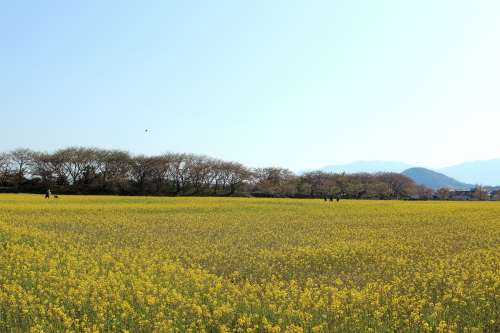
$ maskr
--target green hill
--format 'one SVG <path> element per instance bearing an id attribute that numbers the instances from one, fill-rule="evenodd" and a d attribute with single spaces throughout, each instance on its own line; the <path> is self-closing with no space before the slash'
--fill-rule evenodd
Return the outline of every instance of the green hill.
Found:
<path id="1" fill-rule="evenodd" d="M 473 188 L 475 185 L 463 183 L 455 179 L 445 175 L 425 168 L 419 167 L 413 167 L 415 168 L 410 168 L 402 172 L 402 174 L 411 178 L 418 184 L 423 184 L 428 186 L 436 190 L 443 187 L 456 188 L 458 189 L 463 188 Z"/>

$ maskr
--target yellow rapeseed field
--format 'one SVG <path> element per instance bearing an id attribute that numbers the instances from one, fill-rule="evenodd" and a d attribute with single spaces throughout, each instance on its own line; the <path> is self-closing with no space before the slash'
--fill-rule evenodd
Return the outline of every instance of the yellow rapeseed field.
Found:
<path id="1" fill-rule="evenodd" d="M 456 202 L 340 201 L 238 198 L 186 198 L 67 196 L 45 199 L 43 195 L 0 194 L 0 332 L 445 332 L 498 332 L 500 328 L 500 202 Z"/>

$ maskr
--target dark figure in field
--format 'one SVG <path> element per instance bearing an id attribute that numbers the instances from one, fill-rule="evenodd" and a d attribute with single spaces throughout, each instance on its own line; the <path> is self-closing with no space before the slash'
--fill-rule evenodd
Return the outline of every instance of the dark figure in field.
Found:
<path id="1" fill-rule="evenodd" d="M 339 195 L 336 195 L 336 201 L 338 202 L 340 199 Z"/>
<path id="2" fill-rule="evenodd" d="M 330 196 L 329 199 L 329 201 L 333 201 L 333 196 Z"/>
<path id="3" fill-rule="evenodd" d="M 51 193 L 49 188 L 46 192 L 45 198 L 50 198 Z"/>
<path id="4" fill-rule="evenodd" d="M 327 201 L 327 196 L 324 196 L 324 200 Z"/>

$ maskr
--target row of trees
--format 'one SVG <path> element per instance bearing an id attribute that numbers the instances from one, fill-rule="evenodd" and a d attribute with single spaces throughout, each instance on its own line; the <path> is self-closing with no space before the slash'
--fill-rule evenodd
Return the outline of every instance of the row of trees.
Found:
<path id="1" fill-rule="evenodd" d="M 290 170 L 278 167 L 256 168 L 249 168 L 237 162 L 220 160 L 203 155 L 180 153 L 167 153 L 155 156 L 133 155 L 126 151 L 79 147 L 69 147 L 50 153 L 34 151 L 26 148 L 0 153 L 0 186 L 15 188 L 19 190 L 41 193 L 50 188 L 55 193 L 110 194 L 139 195 L 246 195 L 276 197 L 319 197 L 339 195 L 345 198 L 366 199 L 406 199 L 410 198 L 429 199 L 434 195 L 433 189 L 425 185 L 418 185 L 410 178 L 399 173 L 383 172 L 373 174 L 367 173 L 341 174 L 318 171 L 308 172 L 298 176 Z"/>
<path id="2" fill-rule="evenodd" d="M 488 200 L 492 197 L 495 200 L 500 200 L 500 191 L 496 190 L 489 192 L 488 191 L 485 186 L 480 185 L 476 185 L 475 188 L 468 190 L 458 190 L 458 191 L 445 187 L 440 188 L 436 192 L 436 197 L 442 200 L 483 200 L 481 201 Z"/>

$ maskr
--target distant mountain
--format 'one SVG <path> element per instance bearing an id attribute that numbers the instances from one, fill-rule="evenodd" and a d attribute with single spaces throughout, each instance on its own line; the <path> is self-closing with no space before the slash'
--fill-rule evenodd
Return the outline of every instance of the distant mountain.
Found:
<path id="1" fill-rule="evenodd" d="M 429 169 L 418 167 L 414 167 L 406 170 L 400 173 L 411 178 L 418 184 L 423 184 L 428 186 L 436 190 L 443 187 L 453 188 L 460 189 L 469 189 L 475 187 L 475 185 L 463 183 L 444 174 L 433 171 Z"/>
<path id="2" fill-rule="evenodd" d="M 469 183 L 483 185 L 489 185 L 496 186 L 500 185 L 500 158 L 496 159 L 484 160 L 479 160 L 471 162 L 465 162 L 454 166 L 436 169 L 433 170 L 447 175 L 456 179 Z"/>
<path id="3" fill-rule="evenodd" d="M 406 169 L 414 167 L 414 165 L 399 162 L 381 161 L 360 161 L 342 165 L 338 165 L 336 166 L 332 165 L 326 166 L 321 169 L 316 169 L 302 170 L 297 173 L 299 175 L 306 172 L 314 171 L 318 170 L 326 172 L 340 173 L 344 172 L 349 174 L 351 173 L 368 172 L 366 173 L 385 172 L 393 172 L 400 173 Z"/>
<path id="4" fill-rule="evenodd" d="M 496 159 L 484 160 L 479 160 L 472 162 L 467 162 L 449 167 L 434 169 L 428 169 L 447 176 L 459 182 L 467 185 L 471 184 L 475 184 L 491 187 L 500 187 L 500 158 Z M 417 166 L 405 163 L 385 161 L 360 161 L 342 165 L 330 165 L 320 169 L 314 169 L 302 170 L 297 173 L 299 175 L 305 172 L 320 170 L 326 172 L 340 173 L 344 172 L 348 173 L 369 172 L 367 173 L 384 172 L 394 172 L 401 173 L 406 170 Z"/>

